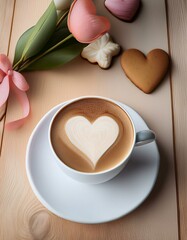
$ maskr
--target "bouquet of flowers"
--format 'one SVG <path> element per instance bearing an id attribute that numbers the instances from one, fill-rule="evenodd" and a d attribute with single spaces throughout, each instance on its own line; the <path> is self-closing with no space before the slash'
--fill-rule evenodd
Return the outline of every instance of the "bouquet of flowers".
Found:
<path id="1" fill-rule="evenodd" d="M 42 70 L 58 67 L 70 61 L 79 55 L 85 46 L 99 38 L 109 30 L 110 26 L 108 19 L 102 16 L 97 16 L 96 12 L 96 8 L 92 0 L 74 0 L 73 2 L 70 0 L 53 0 L 50 4 L 47 9 L 35 25 L 22 34 L 17 43 L 15 51 L 13 65 L 11 63 L 6 55 L 0 54 L 0 107 L 7 102 L 10 91 L 14 92 L 23 109 L 23 117 L 7 124 L 7 128 L 16 128 L 22 125 L 29 114 L 30 110 L 30 105 L 26 93 L 29 88 L 29 86 L 21 72 L 27 71 Z"/>

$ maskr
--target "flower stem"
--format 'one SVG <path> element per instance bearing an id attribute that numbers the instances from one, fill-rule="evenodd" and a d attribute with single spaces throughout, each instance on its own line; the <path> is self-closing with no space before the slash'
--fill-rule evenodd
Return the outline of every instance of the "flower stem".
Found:
<path id="1" fill-rule="evenodd" d="M 65 18 L 68 14 L 69 12 L 69 10 L 67 10 L 60 18 L 57 23 L 56 28 L 58 28 L 61 23 Z"/>
<path id="2" fill-rule="evenodd" d="M 22 61 L 23 59 L 22 58 L 13 66 L 13 70 L 17 70 L 19 65 Z"/>
<path id="3" fill-rule="evenodd" d="M 33 63 L 39 59 L 43 57 L 58 47 L 72 37 L 74 36 L 71 33 L 70 35 L 66 37 L 66 38 L 62 40 L 58 43 L 41 54 L 32 59 L 28 59 L 24 62 L 23 63 L 18 70 L 19 72 L 20 72 L 26 69 L 29 65 Z M 16 70 L 18 69 L 15 69 L 15 65 L 14 68 L 14 70 Z"/>

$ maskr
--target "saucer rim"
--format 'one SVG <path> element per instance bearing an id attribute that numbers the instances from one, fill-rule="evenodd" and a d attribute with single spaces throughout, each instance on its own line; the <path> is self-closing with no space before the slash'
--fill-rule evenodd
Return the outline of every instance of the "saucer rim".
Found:
<path id="1" fill-rule="evenodd" d="M 31 176 L 31 171 L 29 165 L 29 156 L 31 149 L 32 140 L 39 127 L 43 124 L 43 122 L 47 117 L 49 115 L 54 111 L 58 111 L 58 108 L 64 104 L 68 102 L 69 101 L 65 101 L 55 106 L 46 113 L 40 120 L 35 127 L 30 137 L 27 145 L 26 154 L 26 171 L 29 182 L 32 190 L 37 198 L 42 204 L 45 207 L 51 212 L 57 216 L 63 219 L 74 222 L 84 224 L 98 224 L 105 223 L 117 220 L 127 215 L 132 212 L 140 206 L 148 197 L 153 189 L 154 186 L 157 180 L 160 164 L 160 156 L 158 148 L 156 141 L 154 142 L 155 148 L 156 146 L 157 162 L 155 172 L 155 177 L 153 182 L 151 186 L 150 185 L 150 190 L 146 193 L 145 197 L 136 205 L 135 206 L 124 213 L 120 215 L 115 218 L 110 218 L 99 220 L 95 219 L 94 221 L 93 219 L 88 221 L 80 220 L 80 218 L 76 220 L 77 219 L 68 218 L 66 215 L 65 217 L 60 214 L 56 209 L 51 207 L 46 200 L 45 200 L 37 189 Z M 115 101 L 119 103 L 123 109 L 124 105 L 126 107 L 133 110 L 144 122 L 147 128 L 148 129 L 149 129 L 143 118 L 132 108 L 118 101 Z M 129 109 L 125 109 L 126 112 Z M 84 185 L 86 183 L 80 183 Z"/>

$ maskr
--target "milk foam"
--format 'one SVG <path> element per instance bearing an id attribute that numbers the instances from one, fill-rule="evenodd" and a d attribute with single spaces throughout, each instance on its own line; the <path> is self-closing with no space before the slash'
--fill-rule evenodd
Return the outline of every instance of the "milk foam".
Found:
<path id="1" fill-rule="evenodd" d="M 119 134 L 119 127 L 115 120 L 112 118 L 108 116 L 102 116 L 98 118 L 93 122 L 92 123 L 86 118 L 82 116 L 76 116 L 71 118 L 67 121 L 67 122 L 65 126 L 65 131 L 68 137 L 72 144 L 87 156 L 90 161 L 91 166 L 94 168 L 101 157 L 113 144 L 116 140 Z"/>

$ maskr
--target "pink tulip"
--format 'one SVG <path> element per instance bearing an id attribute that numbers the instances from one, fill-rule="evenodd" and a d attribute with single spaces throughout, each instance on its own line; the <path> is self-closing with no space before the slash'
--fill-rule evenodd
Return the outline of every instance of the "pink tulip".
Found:
<path id="1" fill-rule="evenodd" d="M 92 0 L 74 0 L 74 1 L 71 6 L 68 18 L 68 26 L 70 31 L 78 41 L 84 43 L 88 43 L 92 42 L 103 35 L 104 34 L 109 31 L 110 27 L 110 23 L 108 19 L 105 17 L 96 15 L 96 8 Z"/>
<path id="2" fill-rule="evenodd" d="M 131 21 L 135 15 L 138 10 L 138 9 L 140 5 L 140 0 L 105 0 L 105 5 L 106 7 L 112 14 L 120 19 L 127 21 Z"/>

